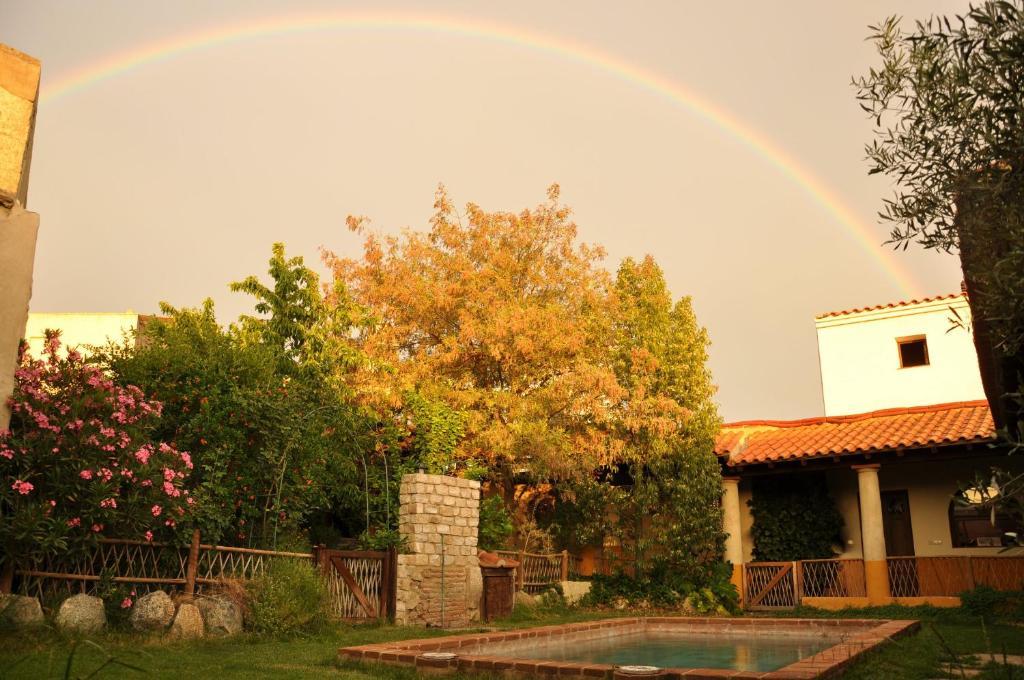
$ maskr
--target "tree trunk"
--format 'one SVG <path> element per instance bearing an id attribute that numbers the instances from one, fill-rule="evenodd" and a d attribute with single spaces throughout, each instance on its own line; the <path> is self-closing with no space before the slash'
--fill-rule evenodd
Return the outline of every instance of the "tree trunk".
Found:
<path id="1" fill-rule="evenodd" d="M 962 200 L 959 204 L 957 231 L 964 285 L 971 311 L 973 336 L 983 387 L 997 428 L 1007 430 L 1010 438 L 1020 441 L 1022 413 L 1012 394 L 1019 391 L 1021 378 L 1024 373 L 1024 357 L 1021 350 L 1009 355 L 1001 346 L 1002 340 L 990 317 L 991 300 L 1008 293 L 994 287 L 991 282 L 994 264 L 1006 256 L 1015 245 L 1007 241 L 1013 238 L 1014 231 L 1005 227 L 991 212 L 973 218 L 969 202 Z M 1021 319 L 1006 319 L 1001 322 L 1010 327 L 1022 323 Z M 1012 202 L 1003 205 L 1008 210 L 1020 210 Z"/>

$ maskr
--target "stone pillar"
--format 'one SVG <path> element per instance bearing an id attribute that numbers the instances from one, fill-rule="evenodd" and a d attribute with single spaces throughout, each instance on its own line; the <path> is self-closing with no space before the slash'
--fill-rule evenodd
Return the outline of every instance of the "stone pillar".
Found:
<path id="1" fill-rule="evenodd" d="M 870 604 L 887 604 L 890 600 L 890 593 L 879 481 L 878 476 L 879 464 L 852 465 L 858 476 L 859 498 L 863 555 L 867 596 Z"/>
<path id="2" fill-rule="evenodd" d="M 0 43 L 0 158 L 0 432 L 8 427 L 10 415 L 6 402 L 13 389 L 18 347 L 24 333 L 32 282 L 32 275 L 39 216 L 22 209 L 26 203 L 40 75 L 40 61 Z"/>
<path id="3" fill-rule="evenodd" d="M 724 558 L 732 564 L 733 571 L 731 581 L 737 588 L 742 599 L 743 594 L 742 567 L 744 559 L 742 540 L 741 513 L 738 487 L 740 481 L 738 477 L 723 477 L 723 495 L 722 499 L 723 515 L 723 529 L 726 534 Z"/>
<path id="4" fill-rule="evenodd" d="M 404 476 L 401 483 L 399 531 L 407 540 L 408 554 L 398 554 L 396 608 L 396 623 L 408 625 L 459 627 L 479 619 L 482 579 L 478 558 L 477 542 L 479 519 L 480 482 L 447 476 L 418 473 Z"/>

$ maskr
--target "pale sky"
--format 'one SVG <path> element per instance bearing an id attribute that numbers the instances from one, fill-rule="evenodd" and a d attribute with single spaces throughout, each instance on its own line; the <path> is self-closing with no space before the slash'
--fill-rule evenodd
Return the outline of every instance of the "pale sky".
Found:
<path id="1" fill-rule="evenodd" d="M 754 3 L 660 2 L 529 2 L 331 3 L 0 0 L 0 41 L 43 60 L 43 79 L 28 206 L 41 214 L 32 311 L 156 311 L 159 300 L 190 307 L 211 295 L 224 322 L 248 308 L 249 301 L 226 290 L 229 282 L 264 270 L 274 240 L 319 266 L 319 247 L 355 256 L 361 241 L 344 228 L 346 214 L 366 214 L 381 231 L 426 227 L 436 186 L 443 181 L 457 203 L 474 202 L 489 210 L 517 210 L 543 201 L 546 186 L 558 181 L 586 242 L 604 244 L 612 271 L 624 256 L 655 255 L 675 295 L 692 295 L 698 316 L 712 336 L 711 365 L 725 419 L 810 417 L 823 413 L 813 317 L 821 312 L 906 299 L 909 293 L 880 261 L 889 229 L 875 217 L 891 187 L 884 178 L 868 177 L 862 151 L 872 129 L 857 106 L 849 80 L 877 62 L 866 27 L 893 12 L 912 19 L 964 11 L 967 3 L 882 1 Z M 868 229 L 867 246 L 802 183 L 737 135 L 644 83 L 646 77 L 710 103 L 761 140 L 788 155 Z M 961 278 L 956 257 L 913 249 L 890 256 L 919 295 L 956 292 Z M 257 24 L 270 30 L 175 51 L 141 64 L 116 55 Z M 325 19 L 361 12 L 392 16 L 395 21 L 357 29 L 323 21 L 316 30 L 275 31 L 297 17 Z M 66 90 L 59 85 L 108 61 L 120 67 Z M 494 35 L 540 37 L 555 50 Z M 468 23 L 491 27 L 475 33 L 444 28 Z M 412 18 L 429 20 L 441 28 L 411 28 Z"/>

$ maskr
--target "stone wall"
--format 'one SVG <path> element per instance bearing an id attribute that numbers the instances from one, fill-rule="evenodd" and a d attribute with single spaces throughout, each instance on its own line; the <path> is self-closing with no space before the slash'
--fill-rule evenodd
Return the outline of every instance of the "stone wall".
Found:
<path id="1" fill-rule="evenodd" d="M 399 532 L 407 539 L 409 552 L 398 556 L 396 610 L 396 623 L 408 625 L 456 627 L 478 620 L 482 583 L 477 554 L 480 482 L 446 476 L 419 473 L 404 476 L 401 483 Z M 444 593 L 442 613 L 442 580 Z"/>

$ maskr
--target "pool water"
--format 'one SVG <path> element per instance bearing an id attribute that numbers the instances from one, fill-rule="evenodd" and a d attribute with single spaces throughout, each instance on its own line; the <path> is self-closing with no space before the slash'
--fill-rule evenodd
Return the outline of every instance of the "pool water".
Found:
<path id="1" fill-rule="evenodd" d="M 661 632 L 638 632 L 602 639 L 576 640 L 568 639 L 547 641 L 519 649 L 505 649 L 493 654 L 528 659 L 622 665 L 650 665 L 665 668 L 716 668 L 763 672 L 776 670 L 837 644 L 837 638 L 821 635 L 742 635 L 723 633 L 713 635 Z"/>

